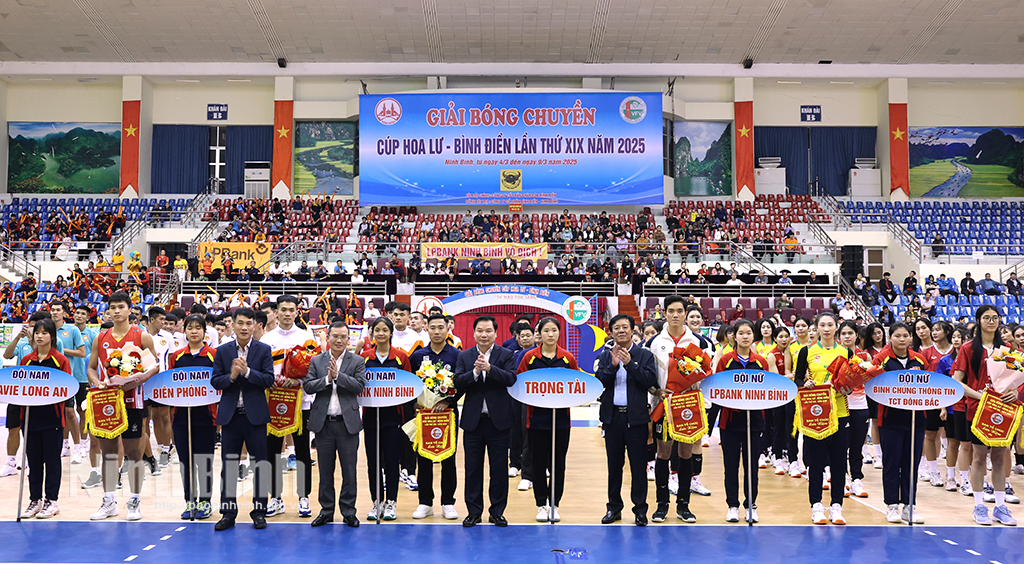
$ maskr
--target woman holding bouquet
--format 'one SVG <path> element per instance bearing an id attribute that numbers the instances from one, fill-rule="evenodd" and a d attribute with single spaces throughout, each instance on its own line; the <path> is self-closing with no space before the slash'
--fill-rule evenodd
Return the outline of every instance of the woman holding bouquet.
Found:
<path id="1" fill-rule="evenodd" d="M 859 497 L 869 497 L 863 486 L 863 448 L 869 428 L 869 413 L 866 392 L 861 384 L 852 390 L 847 397 L 850 416 L 849 423 L 849 446 L 848 450 L 849 474 L 846 479 L 845 489 L 847 494 Z M 841 345 L 854 352 L 855 356 L 866 362 L 871 362 L 872 356 L 866 351 L 857 347 L 858 329 L 854 322 L 847 320 L 840 325 L 839 340 Z"/>
<path id="2" fill-rule="evenodd" d="M 992 384 L 988 373 L 987 360 L 993 351 L 1004 345 L 999 333 L 1000 316 L 998 308 L 991 305 L 983 305 L 977 310 L 975 332 L 973 340 L 962 346 L 953 367 L 953 377 L 964 385 L 966 405 L 966 420 L 969 424 L 974 418 L 983 394 Z M 970 478 L 975 504 L 973 515 L 975 522 L 982 525 L 991 525 L 993 519 L 1005 525 L 1016 525 L 1016 521 L 1005 504 L 1007 483 L 1006 478 L 1007 447 L 987 447 L 975 433 L 972 425 L 970 437 L 973 447 L 973 458 L 970 471 Z M 996 505 L 991 518 L 984 504 L 986 458 L 990 450 L 992 467 L 990 475 Z M 1015 402 L 1018 397 L 1017 388 L 1010 388 L 1003 393 L 1000 399 L 1005 402 Z"/>
<path id="3" fill-rule="evenodd" d="M 796 475 L 800 476 L 798 457 L 799 450 L 797 438 L 793 434 L 793 423 L 795 411 L 795 401 L 771 410 L 774 425 L 773 446 L 773 451 L 775 455 L 774 470 L 775 475 L 784 475 L 790 471 L 790 466 L 796 466 Z M 776 346 L 767 356 L 769 366 L 772 371 L 791 379 L 793 375 L 795 357 L 791 351 L 792 334 L 788 327 L 781 325 L 774 330 L 773 339 Z"/>
<path id="4" fill-rule="evenodd" d="M 57 503 L 60 488 L 62 471 L 61 456 L 65 425 L 65 402 L 56 404 L 19 408 L 21 427 L 25 433 L 25 450 L 28 464 L 29 488 L 29 504 L 21 514 L 21 518 L 51 518 L 59 514 Z M 70 361 L 56 349 L 57 331 L 55 324 L 49 319 L 37 321 L 32 330 L 32 339 L 36 349 L 22 358 L 20 365 L 41 366 L 71 373 Z M 28 428 L 24 425 L 28 410 L 31 410 Z"/>
<path id="5" fill-rule="evenodd" d="M 538 508 L 536 518 L 537 522 L 561 521 L 558 507 L 564 490 L 565 476 L 565 463 L 571 427 L 568 407 L 555 410 L 527 406 L 526 424 L 533 462 L 534 490 L 535 501 Z M 536 369 L 555 368 L 578 370 L 577 362 L 572 354 L 558 346 L 561 327 L 557 317 L 545 317 L 538 322 L 536 329 L 541 338 L 539 346 L 525 353 L 517 368 L 517 374 Z M 551 453 L 552 433 L 554 433 L 554 452 Z M 551 504 L 550 515 L 548 506 L 549 500 Z M 555 420 L 551 421 L 554 410 Z M 544 478 L 547 471 L 549 478 Z"/>
<path id="6" fill-rule="evenodd" d="M 804 456 L 808 465 L 809 495 L 813 524 L 826 524 L 825 509 L 821 502 L 823 489 L 829 489 L 826 474 L 826 466 L 840 473 L 846 469 L 849 438 L 849 410 L 846 396 L 834 389 L 834 405 L 838 419 L 838 428 L 834 433 L 819 440 L 804 435 Z M 817 316 L 815 325 L 817 341 L 800 350 L 797 359 L 794 380 L 798 387 L 812 388 L 818 385 L 830 384 L 834 375 L 834 360 L 841 358 L 848 359 L 853 353 L 836 341 L 837 315 L 830 313 L 822 313 Z M 831 488 L 831 502 L 830 515 L 833 525 L 846 525 L 842 512 L 844 488 Z"/>
<path id="7" fill-rule="evenodd" d="M 749 411 L 723 408 L 720 417 L 721 444 L 723 455 L 726 497 L 728 507 L 726 522 L 739 522 L 739 493 L 738 474 L 740 463 L 753 472 L 749 476 L 745 470 L 744 483 L 744 492 L 747 497 L 744 501 L 746 522 L 759 522 L 755 507 L 758 488 L 757 474 L 758 468 L 753 465 L 747 465 L 747 457 L 761 452 L 761 436 L 765 429 L 764 410 Z M 716 372 L 751 369 L 769 370 L 769 362 L 754 350 L 754 324 L 747 320 L 741 320 L 734 325 L 736 331 L 734 350 L 724 355 L 716 366 Z M 750 444 L 747 443 L 747 433 L 748 417 L 750 428 Z"/>
<path id="8" fill-rule="evenodd" d="M 409 441 L 400 427 L 415 416 L 415 400 L 401 405 L 381 408 L 363 408 L 364 443 L 366 452 L 370 494 L 375 506 L 367 515 L 367 520 L 376 521 L 380 515 L 383 520 L 396 520 L 397 496 L 400 483 L 399 466 L 403 447 Z M 377 317 L 368 328 L 374 347 L 360 353 L 366 360 L 366 368 L 389 368 L 412 371 L 406 354 L 396 347 L 391 347 L 391 340 L 394 330 L 393 322 L 388 317 Z M 386 490 L 383 505 L 378 497 L 378 486 L 383 471 Z M 380 461 L 377 457 L 378 420 L 379 424 Z"/>

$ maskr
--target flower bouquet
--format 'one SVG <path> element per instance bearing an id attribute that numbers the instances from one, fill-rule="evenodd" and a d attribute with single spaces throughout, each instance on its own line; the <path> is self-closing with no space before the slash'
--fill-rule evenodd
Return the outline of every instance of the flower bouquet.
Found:
<path id="1" fill-rule="evenodd" d="M 986 361 L 988 374 L 992 387 L 997 393 L 1002 394 L 1011 389 L 1020 387 L 1024 382 L 1024 355 L 1019 351 L 1010 349 L 1004 346 L 994 351 Z"/>
<path id="2" fill-rule="evenodd" d="M 883 372 L 882 368 L 874 365 L 871 361 L 855 354 L 848 359 L 839 357 L 827 369 L 832 376 L 832 382 L 835 388 L 839 390 L 847 389 L 852 390 L 862 386 L 872 378 Z M 863 353 L 866 357 L 868 353 Z"/>
<path id="3" fill-rule="evenodd" d="M 684 347 L 675 347 L 670 355 L 667 364 L 668 371 L 666 388 L 674 394 L 682 393 L 708 376 L 711 371 L 711 360 L 708 354 L 695 344 L 691 343 Z M 658 402 L 654 407 L 651 417 L 652 421 L 659 421 L 665 413 L 668 397 L 665 401 Z"/>
<path id="4" fill-rule="evenodd" d="M 432 363 L 425 358 L 416 373 L 424 382 L 423 391 L 417 400 L 419 406 L 426 409 L 432 409 L 439 401 L 453 398 L 457 393 L 453 379 L 454 375 L 451 366 L 439 361 Z"/>
<path id="5" fill-rule="evenodd" d="M 317 347 L 298 345 L 286 351 L 280 376 L 276 378 L 275 384 L 282 387 L 287 379 L 293 379 L 301 381 L 307 376 L 312 359 L 319 353 Z"/>
<path id="6" fill-rule="evenodd" d="M 136 381 L 146 372 L 157 364 L 157 359 L 147 350 L 141 349 L 131 342 L 119 349 L 109 351 L 107 363 L 103 368 L 107 383 L 112 386 L 121 387 Z"/>

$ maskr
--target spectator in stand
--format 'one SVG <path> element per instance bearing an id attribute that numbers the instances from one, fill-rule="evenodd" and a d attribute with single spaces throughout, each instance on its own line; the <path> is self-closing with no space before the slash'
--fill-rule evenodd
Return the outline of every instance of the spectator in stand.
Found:
<path id="1" fill-rule="evenodd" d="M 971 278 L 971 272 L 966 272 L 965 277 L 962 279 L 960 284 L 961 292 L 964 296 L 978 295 L 977 286 L 976 281 Z"/>
<path id="2" fill-rule="evenodd" d="M 364 252 L 360 258 L 356 261 L 355 266 L 356 271 L 363 275 L 369 274 L 373 274 L 373 264 L 371 260 L 367 257 L 367 253 Z"/>
<path id="3" fill-rule="evenodd" d="M 820 284 L 824 284 L 828 282 L 824 279 L 819 279 L 813 270 L 809 275 L 808 281 L 805 283 L 809 285 Z"/>
<path id="4" fill-rule="evenodd" d="M 793 308 L 793 303 L 789 298 L 787 293 L 783 293 L 780 298 L 775 301 L 774 307 L 777 313 L 781 313 L 782 310 L 789 309 Z"/>
<path id="5" fill-rule="evenodd" d="M 555 265 L 552 261 L 548 261 L 544 269 L 543 274 L 548 275 L 556 275 L 559 273 Z"/>
<path id="6" fill-rule="evenodd" d="M 154 263 L 156 267 L 162 269 L 165 273 L 170 273 L 169 264 L 170 264 L 170 260 L 166 253 L 166 249 L 161 249 L 158 256 L 156 258 Z"/>
<path id="7" fill-rule="evenodd" d="M 837 292 L 835 296 L 830 301 L 829 306 L 834 312 L 838 314 L 844 308 L 847 301 L 840 292 Z"/>
<path id="8" fill-rule="evenodd" d="M 857 318 L 857 315 L 853 307 L 853 302 L 847 301 L 844 306 L 839 312 L 839 317 L 843 320 L 849 320 L 851 321 Z"/>
<path id="9" fill-rule="evenodd" d="M 768 284 L 769 280 L 764 270 L 759 270 L 758 274 L 754 280 L 754 284 Z"/>
<path id="10" fill-rule="evenodd" d="M 312 280 L 322 280 L 326 279 L 329 275 L 328 271 L 324 265 L 322 260 L 317 260 L 317 265 L 313 271 L 311 277 Z"/>
<path id="11" fill-rule="evenodd" d="M 782 270 L 780 278 L 777 283 L 780 284 L 793 284 L 793 280 L 789 277 L 790 271 L 786 270 Z"/>
<path id="12" fill-rule="evenodd" d="M 885 272 L 881 281 L 879 291 L 888 303 L 893 303 L 896 299 L 898 295 L 894 284 L 891 279 L 891 273 Z"/>
<path id="13" fill-rule="evenodd" d="M 929 294 L 933 297 L 939 297 L 939 287 L 934 275 L 929 275 L 926 279 L 924 285 L 925 294 Z"/>
<path id="14" fill-rule="evenodd" d="M 937 259 L 945 252 L 944 241 L 940 233 L 936 232 L 934 237 L 931 243 L 932 252 L 933 256 Z"/>
<path id="15" fill-rule="evenodd" d="M 937 281 L 937 284 L 939 288 L 939 292 L 941 296 L 959 296 L 959 289 L 956 283 L 956 281 L 942 273 Z"/>
<path id="16" fill-rule="evenodd" d="M 485 275 L 489 276 L 493 274 L 490 264 L 490 260 L 483 258 L 482 254 L 478 253 L 472 264 L 472 275 Z"/>
<path id="17" fill-rule="evenodd" d="M 343 264 L 341 260 L 338 260 L 333 270 L 333 274 L 348 274 L 346 267 Z"/>
<path id="18" fill-rule="evenodd" d="M 732 324 L 739 320 L 744 319 L 746 314 L 743 305 L 738 303 L 734 309 L 729 316 L 729 323 Z"/>
<path id="19" fill-rule="evenodd" d="M 1002 295 L 1005 289 L 1002 284 L 992 279 L 990 273 L 986 273 L 984 279 L 980 282 L 979 289 L 982 294 L 989 295 Z"/>
<path id="20" fill-rule="evenodd" d="M 226 276 L 230 276 L 233 272 L 233 260 L 229 254 L 222 254 L 222 266 L 223 272 Z"/>
<path id="21" fill-rule="evenodd" d="M 909 275 L 904 279 L 902 287 L 904 295 L 918 295 L 918 283 L 915 271 L 910 271 Z"/>
<path id="22" fill-rule="evenodd" d="M 877 286 L 868 282 L 863 287 L 861 295 L 864 302 L 869 308 L 879 304 L 879 294 Z"/>
<path id="23" fill-rule="evenodd" d="M 893 314 L 887 305 L 881 307 L 882 308 L 877 318 L 879 323 L 886 327 L 887 327 L 895 323 L 895 318 Z"/>
<path id="24" fill-rule="evenodd" d="M 737 225 L 742 225 L 745 229 L 749 225 L 745 217 L 745 213 L 743 209 L 740 205 L 736 205 L 733 210 L 733 218 Z"/>
<path id="25" fill-rule="evenodd" d="M 726 282 L 727 285 L 741 285 L 746 284 L 742 280 L 738 278 L 738 274 L 736 272 L 732 272 L 729 279 Z"/>
<path id="26" fill-rule="evenodd" d="M 297 275 L 301 275 L 310 276 L 312 272 L 310 268 L 307 263 L 307 261 L 303 260 L 299 268 L 296 272 Z"/>
<path id="27" fill-rule="evenodd" d="M 1019 298 L 1022 294 L 1022 285 L 1020 281 L 1017 276 L 1016 272 L 1011 272 L 1010 276 L 1006 281 L 1006 290 L 1008 294 Z"/>
<path id="28" fill-rule="evenodd" d="M 422 269 L 422 261 L 419 254 L 414 253 L 410 259 L 408 264 L 407 275 L 407 280 L 413 284 L 420 273 Z"/>
<path id="29" fill-rule="evenodd" d="M 930 294 L 925 293 L 920 299 L 920 304 L 922 312 L 926 315 L 933 318 L 936 314 L 936 302 L 935 297 Z"/>

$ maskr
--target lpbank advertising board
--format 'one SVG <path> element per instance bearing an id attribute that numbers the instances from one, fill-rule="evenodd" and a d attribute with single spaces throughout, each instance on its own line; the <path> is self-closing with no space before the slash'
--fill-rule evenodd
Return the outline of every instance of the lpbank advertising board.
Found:
<path id="1" fill-rule="evenodd" d="M 598 93 L 570 92 L 566 93 L 439 93 L 360 96 L 359 154 L 360 164 L 360 201 L 366 205 L 434 205 L 503 206 L 515 203 L 527 205 L 663 205 L 663 162 L 661 93 L 602 92 Z"/>

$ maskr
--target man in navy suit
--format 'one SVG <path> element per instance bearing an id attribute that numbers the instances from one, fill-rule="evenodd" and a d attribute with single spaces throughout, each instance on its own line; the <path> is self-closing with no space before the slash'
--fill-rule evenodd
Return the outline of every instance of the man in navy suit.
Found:
<path id="1" fill-rule="evenodd" d="M 250 308 L 239 308 L 233 314 L 235 340 L 226 343 L 217 348 L 210 384 L 222 392 L 216 423 L 222 427 L 221 517 L 214 529 L 220 531 L 233 527 L 238 510 L 236 502 L 238 463 L 243 444 L 254 461 L 255 468 L 253 498 L 254 507 L 250 514 L 256 529 L 266 528 L 265 518 L 268 486 L 267 425 L 271 420 L 264 390 L 274 385 L 272 352 L 269 346 L 252 338 L 255 325 L 255 314 Z"/>
<path id="2" fill-rule="evenodd" d="M 465 395 L 461 427 L 464 431 L 465 455 L 465 500 L 469 514 L 463 521 L 463 527 L 471 527 L 481 522 L 483 503 L 484 452 L 486 448 L 490 472 L 489 496 L 491 504 L 489 508 L 489 522 L 501 527 L 508 526 L 503 514 L 507 504 L 508 484 L 507 471 L 510 431 L 513 424 L 511 396 L 507 390 L 517 381 L 512 352 L 495 345 L 496 323 L 493 317 L 484 315 L 474 320 L 474 337 L 477 345 L 460 354 L 456 363 L 454 381 L 456 388 Z"/>

